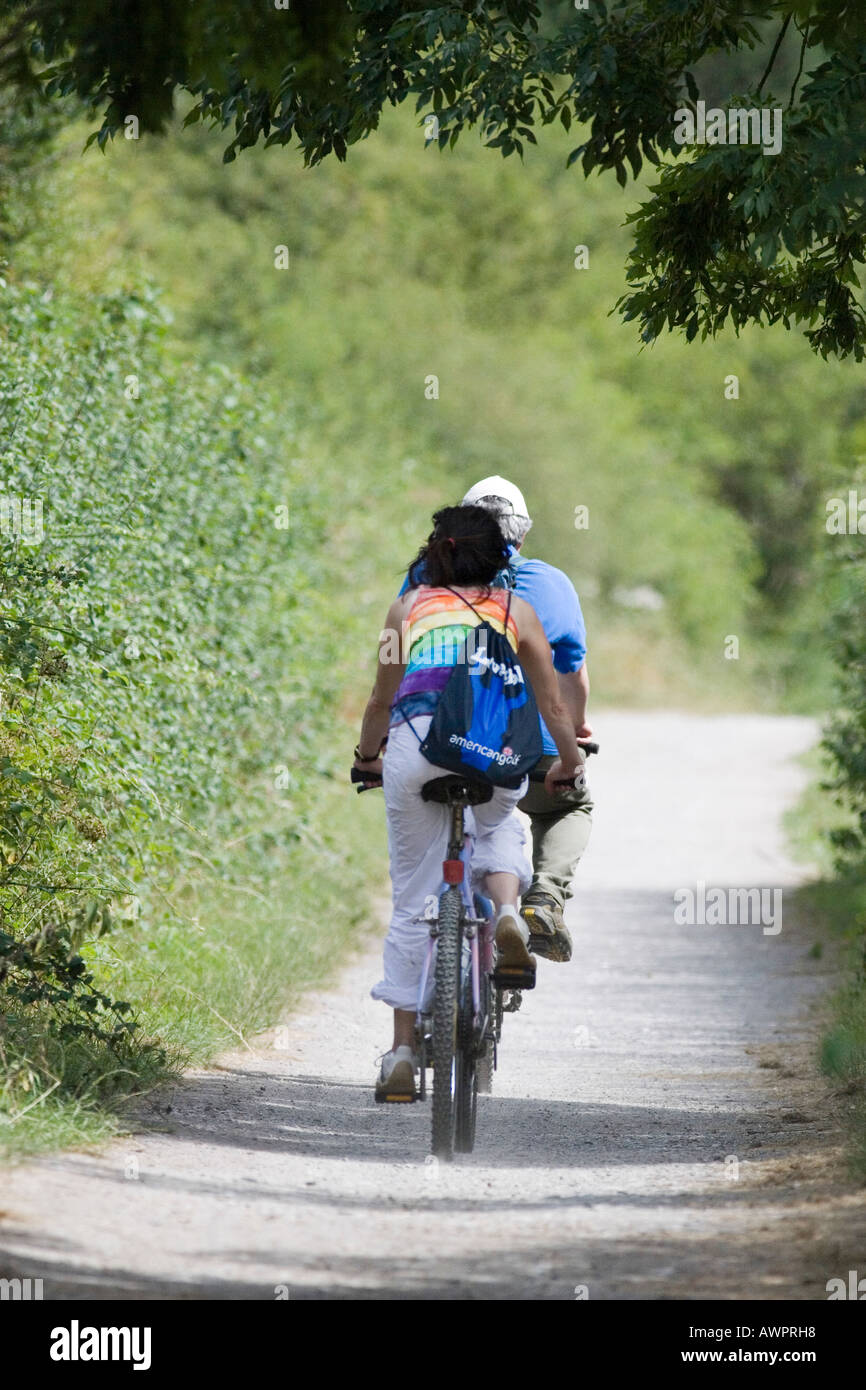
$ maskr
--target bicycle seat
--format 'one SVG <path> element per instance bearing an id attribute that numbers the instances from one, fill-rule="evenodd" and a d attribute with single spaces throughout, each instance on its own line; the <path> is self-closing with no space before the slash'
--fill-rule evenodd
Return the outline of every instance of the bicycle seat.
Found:
<path id="1" fill-rule="evenodd" d="M 450 804 L 461 802 L 466 805 L 475 805 L 487 802 L 492 798 L 493 788 L 491 783 L 479 780 L 471 779 L 459 774 L 449 774 L 427 781 L 421 788 L 422 800 Z"/>

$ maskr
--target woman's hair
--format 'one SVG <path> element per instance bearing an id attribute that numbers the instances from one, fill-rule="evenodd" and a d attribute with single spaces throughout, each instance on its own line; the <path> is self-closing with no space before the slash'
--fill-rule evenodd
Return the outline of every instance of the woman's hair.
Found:
<path id="1" fill-rule="evenodd" d="M 508 562 L 508 548 L 500 526 L 495 516 L 485 508 L 473 505 L 458 505 L 440 509 L 432 516 L 434 528 L 412 565 L 410 573 L 423 566 L 424 582 L 435 587 L 449 585 L 482 587 L 491 585 L 496 575 Z"/>

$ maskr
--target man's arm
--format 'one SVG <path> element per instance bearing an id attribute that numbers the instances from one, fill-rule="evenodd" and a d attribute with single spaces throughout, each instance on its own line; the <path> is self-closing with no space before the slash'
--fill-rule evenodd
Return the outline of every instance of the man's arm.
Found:
<path id="1" fill-rule="evenodd" d="M 559 757 L 546 774 L 545 784 L 550 795 L 554 795 L 554 781 L 556 777 L 570 778 L 581 765 L 581 758 L 569 710 L 561 697 L 557 674 L 552 666 L 551 650 L 540 621 L 533 608 L 518 597 L 514 597 L 512 607 L 516 612 L 519 634 L 518 655 L 531 685 L 540 712 L 557 748 Z"/>
<path id="2" fill-rule="evenodd" d="M 533 607 L 540 620 L 553 651 L 554 666 L 560 675 L 577 676 L 585 662 L 587 651 L 585 624 L 578 596 L 573 584 L 564 572 L 540 560 L 527 560 L 517 570 L 515 593 Z M 581 678 L 588 694 L 588 678 L 585 671 Z"/>
<path id="3" fill-rule="evenodd" d="M 590 738 L 593 729 L 587 722 L 587 706 L 590 689 L 590 685 L 586 660 L 577 671 L 557 673 L 561 696 L 573 721 L 577 738 Z"/>

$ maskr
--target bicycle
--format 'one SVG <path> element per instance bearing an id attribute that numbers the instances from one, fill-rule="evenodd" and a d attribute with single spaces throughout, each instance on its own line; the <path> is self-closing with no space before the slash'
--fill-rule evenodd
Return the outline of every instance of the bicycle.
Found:
<path id="1" fill-rule="evenodd" d="M 426 1069 L 433 1070 L 431 1150 L 434 1156 L 449 1162 L 455 1153 L 472 1153 L 475 1141 L 478 1093 L 489 1093 L 497 1065 L 504 1013 L 520 1010 L 523 989 L 535 987 L 534 971 L 505 969 L 497 963 L 492 904 L 481 894 L 470 892 L 471 839 L 465 833 L 465 809 L 491 800 L 493 784 L 455 774 L 441 774 L 422 785 L 422 799 L 448 805 L 451 811 L 447 855 L 443 863 L 443 889 L 438 899 L 438 914 L 430 920 L 430 933 L 419 987 L 416 1026 L 416 1050 L 419 1060 L 419 1101 L 427 1098 Z M 351 769 L 351 779 L 361 792 L 383 784 L 381 774 Z M 431 970 L 434 980 L 431 1009 L 425 1009 Z M 599 752 L 597 743 L 582 742 L 586 754 Z M 544 782 L 544 773 L 530 773 L 530 780 Z M 565 779 L 556 785 L 574 787 L 574 779 Z"/>

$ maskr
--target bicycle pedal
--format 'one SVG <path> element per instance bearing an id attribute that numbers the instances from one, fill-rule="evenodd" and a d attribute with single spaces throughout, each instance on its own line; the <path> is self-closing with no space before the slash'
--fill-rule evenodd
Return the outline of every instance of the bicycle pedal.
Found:
<path id="1" fill-rule="evenodd" d="M 518 990 L 534 989 L 536 982 L 536 971 L 518 967 L 507 969 L 501 966 L 496 968 L 492 976 L 493 984 L 501 989 Z"/>
<path id="2" fill-rule="evenodd" d="M 376 1094 L 375 1099 L 377 1103 L 396 1104 L 406 1104 L 413 1103 L 418 1100 L 417 1094 L 390 1094 L 384 1095 Z"/>

